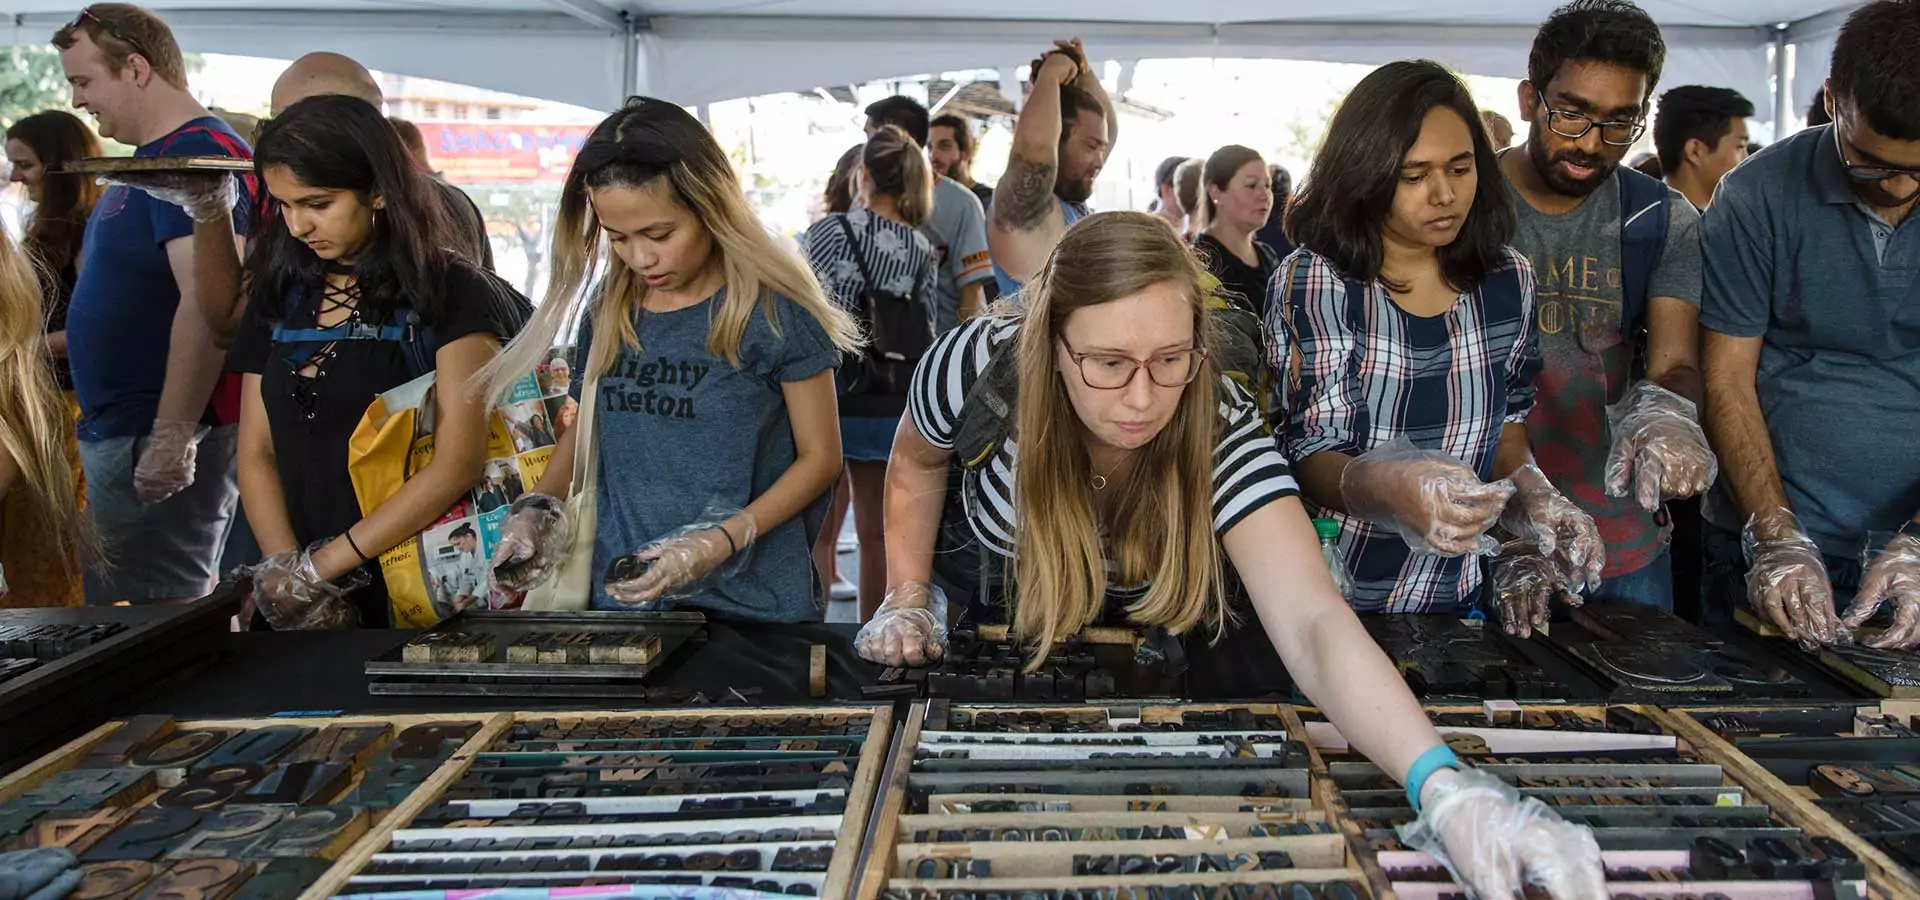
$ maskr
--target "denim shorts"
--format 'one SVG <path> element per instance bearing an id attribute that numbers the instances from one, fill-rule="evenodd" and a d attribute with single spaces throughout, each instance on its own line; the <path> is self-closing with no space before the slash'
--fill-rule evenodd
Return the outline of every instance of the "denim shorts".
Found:
<path id="1" fill-rule="evenodd" d="M 209 594 L 218 583 L 220 558 L 238 505 L 235 459 L 238 425 L 202 427 L 193 485 L 159 504 L 144 505 L 135 494 L 133 474 L 145 438 L 118 438 L 79 443 L 88 492 L 87 513 L 105 545 L 104 571 L 87 570 L 82 577 L 88 605 L 139 604 L 167 599 L 196 598 Z"/>
<path id="2" fill-rule="evenodd" d="M 846 460 L 865 462 L 885 462 L 889 460 L 893 441 L 899 422 L 897 417 L 843 416 L 840 420 L 843 456 Z"/>

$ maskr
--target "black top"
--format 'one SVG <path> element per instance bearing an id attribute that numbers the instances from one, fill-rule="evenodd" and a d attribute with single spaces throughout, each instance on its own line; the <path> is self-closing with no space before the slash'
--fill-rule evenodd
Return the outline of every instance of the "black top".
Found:
<path id="1" fill-rule="evenodd" d="M 1203 234 L 1194 240 L 1194 247 L 1200 251 L 1209 271 L 1221 281 L 1223 292 L 1235 298 L 1240 304 L 1264 318 L 1267 305 L 1267 292 L 1268 284 L 1279 265 L 1280 258 L 1273 248 L 1257 240 L 1253 243 L 1260 262 L 1259 266 L 1249 266 L 1211 235 Z"/>
<path id="2" fill-rule="evenodd" d="M 53 334 L 66 330 L 71 301 L 78 276 L 77 263 L 80 257 L 83 231 L 76 230 L 73 234 L 65 265 L 56 273 L 38 272 L 42 295 L 42 310 L 45 320 L 44 334 Z M 58 387 L 63 391 L 73 391 L 73 386 L 70 362 L 65 356 L 52 359 L 53 370 Z"/>
<path id="3" fill-rule="evenodd" d="M 983 209 L 991 209 L 991 204 L 994 191 L 993 187 L 983 183 L 976 182 L 968 187 L 976 196 L 980 200 Z"/>
<path id="4" fill-rule="evenodd" d="M 1278 258 L 1283 260 L 1291 254 L 1296 247 L 1286 235 L 1280 219 L 1276 216 L 1255 233 L 1255 240 L 1264 243 L 1273 248 Z"/>
<path id="5" fill-rule="evenodd" d="M 261 375 L 261 391 L 288 513 L 296 539 L 302 546 L 339 535 L 363 517 L 347 467 L 347 442 L 374 397 L 411 380 L 402 343 L 370 340 L 339 341 L 315 357 L 320 372 L 311 379 L 297 375 L 288 355 L 297 347 L 271 342 L 274 324 L 250 304 L 229 357 L 231 371 Z M 532 312 L 530 303 L 506 283 L 461 261 L 447 271 L 445 320 L 433 324 L 434 351 L 465 336 L 478 333 L 492 334 L 504 343 L 517 334 Z M 386 590 L 377 564 L 367 565 L 373 583 L 354 595 L 365 627 L 387 627 L 390 620 Z M 287 323 L 290 327 L 314 328 L 317 316 L 310 300 Z"/>
<path id="6" fill-rule="evenodd" d="M 431 180 L 441 199 L 453 230 L 455 241 L 454 249 L 476 266 L 490 272 L 495 271 L 494 259 L 483 216 L 476 203 L 461 189 L 436 177 Z"/>

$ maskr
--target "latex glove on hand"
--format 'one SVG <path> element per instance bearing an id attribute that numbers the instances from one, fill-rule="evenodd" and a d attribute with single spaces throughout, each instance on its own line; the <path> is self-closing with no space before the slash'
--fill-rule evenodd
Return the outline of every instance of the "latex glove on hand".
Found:
<path id="1" fill-rule="evenodd" d="M 1483 483 L 1472 469 L 1448 454 L 1420 449 L 1402 437 L 1351 460 L 1341 476 L 1341 493 L 1347 512 L 1380 526 L 1394 528 L 1414 551 L 1443 556 L 1460 556 L 1481 550 L 1483 536 L 1498 520 L 1515 489 L 1505 482 Z"/>
<path id="2" fill-rule="evenodd" d="M 741 532 L 739 536 L 728 530 L 727 520 L 697 522 L 684 527 L 637 550 L 634 554 L 614 560 L 603 579 L 607 596 L 620 603 L 646 608 L 667 600 L 687 599 L 716 583 L 737 574 L 744 567 L 758 530 L 751 516 L 743 513 L 733 518 L 739 523 L 732 526 Z"/>
<path id="3" fill-rule="evenodd" d="M 238 199 L 233 174 L 219 171 L 170 172 L 124 172 L 103 176 L 102 181 L 122 184 L 145 192 L 154 198 L 181 208 L 197 223 L 213 223 L 230 214 Z"/>
<path id="4" fill-rule="evenodd" d="M 930 665 L 938 662 L 945 656 L 947 631 L 944 597 L 927 582 L 915 580 L 890 588 L 881 606 L 856 635 L 855 646 L 861 657 L 875 663 L 892 667 Z"/>
<path id="5" fill-rule="evenodd" d="M 355 569 L 336 582 L 330 582 L 320 576 L 313 562 L 313 552 L 326 544 L 323 540 L 302 551 L 288 551 L 269 556 L 250 569 L 255 605 L 275 630 L 336 630 L 357 627 L 358 609 L 344 599 L 347 594 L 370 583 L 370 577 L 362 569 Z"/>
<path id="6" fill-rule="evenodd" d="M 1712 485 L 1718 474 L 1717 460 L 1699 423 L 1697 409 L 1691 401 L 1650 381 L 1636 383 L 1624 399 L 1606 410 L 1615 437 L 1605 468 L 1605 490 L 1609 497 L 1627 497 L 1630 487 L 1638 504 L 1647 511 L 1657 510 L 1664 500 L 1696 496 Z"/>
<path id="7" fill-rule="evenodd" d="M 1584 586 L 1585 572 L 1570 570 L 1564 565 L 1565 557 L 1542 555 L 1532 544 L 1512 541 L 1492 563 L 1492 603 L 1507 634 L 1523 638 L 1530 637 L 1533 631 L 1548 625 L 1552 601 L 1557 597 L 1571 607 L 1578 607 L 1584 602 L 1579 592 Z"/>
<path id="8" fill-rule="evenodd" d="M 1516 490 L 1500 522 L 1515 537 L 1532 543 L 1562 574 L 1567 589 L 1575 594 L 1598 587 L 1605 564 L 1605 549 L 1594 520 L 1576 504 L 1555 488 L 1536 465 L 1530 463 L 1519 468 L 1510 476 Z"/>
<path id="9" fill-rule="evenodd" d="M 553 576 L 566 554 L 571 539 L 571 518 L 565 502 L 551 495 L 536 492 L 524 494 L 512 504 L 501 526 L 500 534 L 488 571 L 488 582 L 491 587 L 509 591 L 524 591 L 540 585 Z"/>
<path id="10" fill-rule="evenodd" d="M 1435 856 L 1475 900 L 1520 900 L 1528 883 L 1544 887 L 1555 900 L 1606 900 L 1608 895 L 1600 850 L 1590 828 L 1567 823 L 1537 798 L 1521 796 L 1515 789 L 1491 775 L 1471 769 L 1437 771 L 1426 786 L 1419 819 L 1398 829 L 1403 845 Z"/>
<path id="11" fill-rule="evenodd" d="M 1879 551 L 1870 557 L 1859 588 L 1844 620 L 1848 629 L 1857 629 L 1866 623 L 1884 603 L 1891 601 L 1895 609 L 1893 625 L 1876 638 L 1865 642 L 1866 647 L 1888 650 L 1910 650 L 1920 646 L 1920 539 L 1904 534 L 1897 534 Z"/>
<path id="12" fill-rule="evenodd" d="M 1819 548 L 1805 533 L 1792 512 L 1782 507 L 1751 517 L 1742 532 L 1742 543 L 1749 569 L 1747 576 L 1748 599 L 1754 610 L 1806 650 L 1834 644 L 1838 638 L 1838 625 L 1828 572 Z"/>
<path id="13" fill-rule="evenodd" d="M 192 486 L 195 477 L 198 442 L 200 438 L 199 423 L 156 420 L 141 449 L 134 472 L 135 495 L 142 503 L 150 505 L 162 502 Z"/>

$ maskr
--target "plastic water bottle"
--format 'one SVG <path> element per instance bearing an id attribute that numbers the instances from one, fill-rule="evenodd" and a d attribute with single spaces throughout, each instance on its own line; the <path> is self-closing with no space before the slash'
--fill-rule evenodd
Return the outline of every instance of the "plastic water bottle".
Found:
<path id="1" fill-rule="evenodd" d="M 1336 588 L 1344 599 L 1351 601 L 1354 595 L 1354 586 L 1337 542 L 1340 531 L 1339 523 L 1331 518 L 1316 518 L 1313 523 L 1319 539 L 1322 555 Z"/>

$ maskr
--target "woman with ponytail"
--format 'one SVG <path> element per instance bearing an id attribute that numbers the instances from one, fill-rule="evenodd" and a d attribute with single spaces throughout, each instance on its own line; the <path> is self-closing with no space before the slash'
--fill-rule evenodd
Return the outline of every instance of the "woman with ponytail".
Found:
<path id="1" fill-rule="evenodd" d="M 785 247 L 759 223 L 723 150 L 697 119 L 672 102 L 637 96 L 596 127 L 577 155 L 563 188 L 550 258 L 553 266 L 548 296 L 528 329 L 482 377 L 494 396 L 545 360 L 567 323 L 580 320 L 584 363 L 574 364 L 572 393 L 582 403 L 581 426 L 562 433 L 538 487 L 512 505 L 493 556 L 494 584 L 509 589 L 534 589 L 554 578 L 574 550 L 574 509 L 593 509 L 589 598 L 593 609 L 643 609 L 673 600 L 721 616 L 754 621 L 817 621 L 824 601 L 809 555 L 825 514 L 828 493 L 842 466 L 833 370 L 843 352 L 859 345 L 853 318 L 829 300 L 803 259 Z M 591 496 L 571 497 L 577 460 L 591 459 L 578 481 Z"/>

